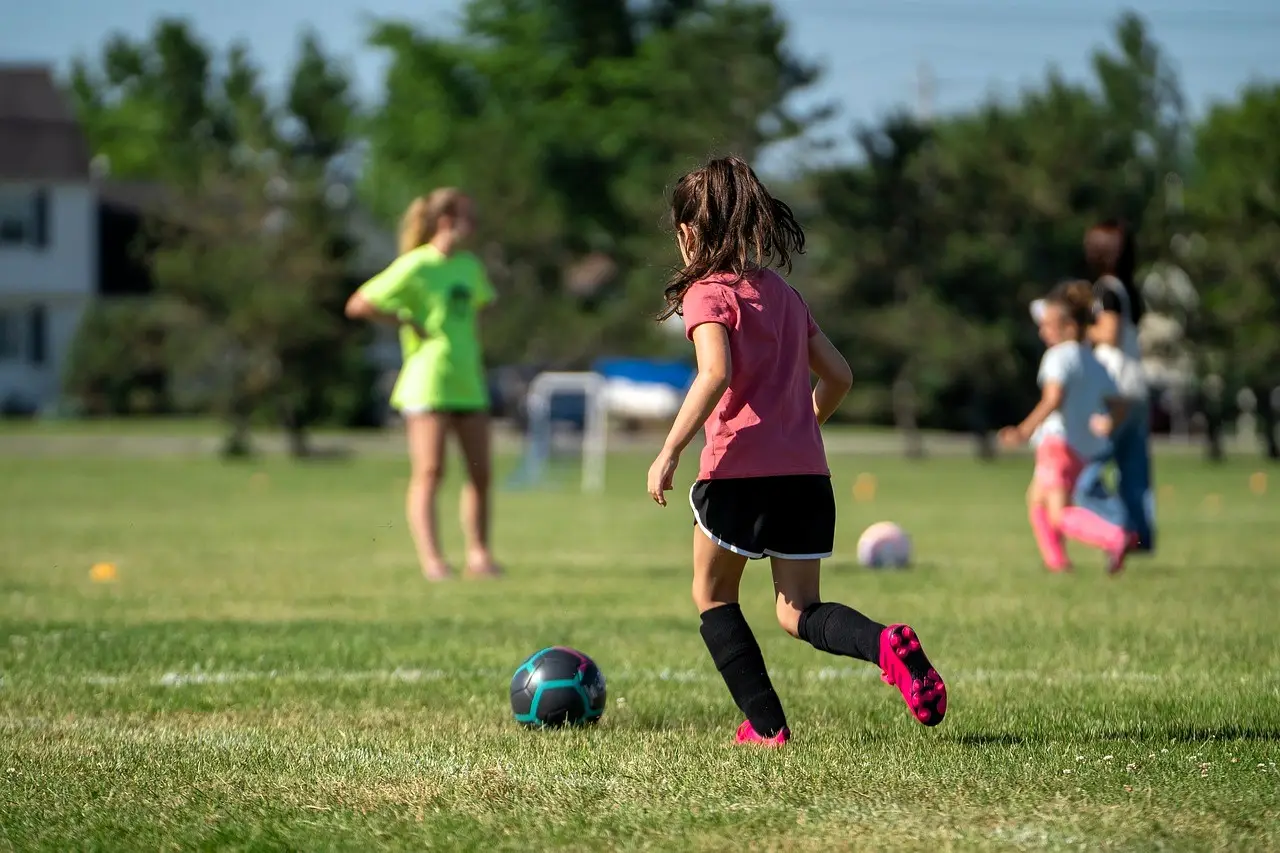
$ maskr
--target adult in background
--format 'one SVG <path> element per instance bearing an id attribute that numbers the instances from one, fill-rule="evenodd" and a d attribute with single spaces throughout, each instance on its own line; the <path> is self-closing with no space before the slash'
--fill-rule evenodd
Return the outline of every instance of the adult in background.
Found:
<path id="1" fill-rule="evenodd" d="M 1118 497 L 1124 509 L 1124 527 L 1137 536 L 1136 553 L 1151 553 L 1155 548 L 1155 527 L 1150 442 L 1149 392 L 1143 367 L 1137 328 L 1146 307 L 1135 281 L 1136 256 L 1133 232 L 1122 223 L 1109 219 L 1089 229 L 1084 238 L 1084 254 L 1094 285 L 1097 300 L 1095 320 L 1088 333 L 1096 356 L 1107 369 L 1128 405 L 1128 414 L 1113 434 L 1110 458 L 1116 464 Z M 1089 475 L 1081 478 L 1076 498 L 1078 504 L 1087 505 L 1102 499 L 1104 493 L 1099 480 L 1104 459 L 1092 466 Z"/>

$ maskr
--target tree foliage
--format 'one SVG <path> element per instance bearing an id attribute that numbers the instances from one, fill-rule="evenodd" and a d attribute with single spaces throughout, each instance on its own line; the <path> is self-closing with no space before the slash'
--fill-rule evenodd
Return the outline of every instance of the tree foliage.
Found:
<path id="1" fill-rule="evenodd" d="M 1206 318 L 1202 342 L 1209 356 L 1209 369 L 1227 373 L 1232 385 L 1250 389 L 1258 403 L 1266 452 L 1272 459 L 1280 458 L 1276 429 L 1280 416 L 1280 250 L 1280 138 L 1274 133 L 1280 119 L 1280 83 L 1249 85 L 1237 103 L 1217 105 L 1196 131 L 1197 176 L 1189 191 L 1187 216 L 1196 233 L 1187 243 L 1190 265 L 1200 283 Z"/>
<path id="2" fill-rule="evenodd" d="M 99 56 L 76 63 L 69 82 L 95 151 L 108 155 L 113 175 L 161 181 L 180 189 L 186 207 L 155 263 L 162 292 L 178 299 L 209 348 L 203 359 L 229 368 L 227 412 L 268 407 L 301 424 L 355 403 L 369 379 L 339 314 L 342 297 L 357 283 L 349 273 L 353 248 L 339 215 L 349 187 L 389 230 L 412 198 L 441 185 L 460 185 L 479 202 L 479 248 L 503 297 L 485 330 L 490 363 L 582 368 L 599 356 L 687 353 L 687 344 L 651 322 L 676 251 L 666 217 L 666 190 L 682 171 L 719 152 L 755 158 L 772 145 L 804 135 L 830 110 L 796 111 L 794 96 L 818 80 L 819 68 L 796 53 L 777 8 L 765 0 L 469 0 L 450 35 L 400 19 L 376 22 L 368 42 L 389 61 L 378 103 L 358 106 L 342 66 L 306 31 L 285 92 L 271 93 L 243 44 L 216 53 L 178 21 L 162 21 L 145 41 L 110 37 Z M 853 366 L 858 380 L 844 417 L 956 428 L 994 426 L 1029 406 L 1040 349 L 1026 304 L 1059 280 L 1084 274 L 1081 238 L 1098 219 L 1122 218 L 1138 229 L 1141 281 L 1151 281 L 1143 339 L 1164 383 L 1187 383 L 1197 365 L 1264 394 L 1280 380 L 1280 186 L 1280 86 L 1258 83 L 1193 124 L 1170 60 L 1137 16 L 1126 13 L 1093 58 L 1091 80 L 1071 83 L 1053 69 L 1018 95 L 926 121 L 898 110 L 853 130 L 858 155 L 849 163 L 811 168 L 778 190 L 800 213 L 811 240 L 793 278 Z M 263 196 L 265 186 L 284 183 L 287 196 Z M 288 212 L 283 233 L 261 228 Z"/>
<path id="3" fill-rule="evenodd" d="M 674 245 L 665 227 L 663 189 L 678 173 L 715 150 L 733 150 L 751 157 L 769 143 L 801 133 L 810 119 L 787 108 L 788 96 L 813 82 L 816 69 L 792 57 L 785 47 L 785 26 L 768 3 L 658 2 L 642 5 L 616 0 L 474 0 L 466 6 L 460 35 L 448 39 L 400 22 L 382 22 L 371 41 L 390 58 L 383 102 L 371 120 L 365 190 L 375 208 L 390 220 L 416 195 L 442 185 L 461 185 L 476 196 L 503 299 L 492 322 L 491 353 L 498 362 L 525 358 L 553 364 L 581 366 L 602 352 L 652 351 L 663 343 L 649 322 Z M 618 270 L 613 280 L 578 295 L 566 286 L 576 268 L 592 255 L 606 255 Z"/>
<path id="4" fill-rule="evenodd" d="M 1238 381 L 1255 384 L 1280 381 L 1277 369 L 1280 364 L 1280 140 L 1274 130 L 1280 126 L 1280 84 L 1250 86 L 1237 103 L 1217 105 L 1196 131 L 1197 177 L 1188 195 L 1188 216 L 1197 233 L 1192 261 L 1202 282 L 1202 292 L 1212 323 L 1206 331 L 1205 343 L 1222 351 Z"/>
<path id="5" fill-rule="evenodd" d="M 346 223 L 351 199 L 349 157 L 358 110 L 347 73 L 308 30 L 300 35 L 296 61 L 284 93 L 270 95 L 245 45 L 234 44 L 220 57 L 179 21 L 165 19 L 141 42 L 113 35 L 95 62 L 83 57 L 74 64 L 69 85 L 91 144 L 114 178 L 152 182 L 165 202 L 145 210 L 146 230 L 160 239 L 149 259 L 158 296 L 181 307 L 179 333 L 186 346 L 168 349 L 170 371 L 189 377 L 194 369 L 213 390 L 209 402 L 231 422 L 230 450 L 246 450 L 248 421 L 262 411 L 289 427 L 297 453 L 307 452 L 306 429 L 313 422 L 342 412 L 349 421 L 367 404 L 356 383 L 369 381 L 352 330 L 342 321 L 340 310 L 350 284 L 348 270 L 353 250 Z"/>
<path id="6" fill-rule="evenodd" d="M 926 124 L 901 112 L 856 133 L 862 155 L 858 163 L 820 171 L 809 177 L 819 202 L 822 257 L 817 261 L 823 306 L 843 347 L 856 355 L 861 392 L 851 398 L 856 416 L 879 420 L 891 417 L 890 390 L 895 381 L 908 380 L 922 400 L 921 419 L 934 426 L 963 427 L 971 415 L 961 402 L 978 398 L 994 417 L 1010 417 L 1029 403 L 1039 346 L 1025 306 L 1059 280 L 1083 274 L 1081 240 L 1089 224 L 1114 216 L 1135 224 L 1143 238 L 1144 258 L 1159 258 L 1163 241 L 1159 224 L 1165 173 L 1178 167 L 1185 132 L 1176 83 L 1137 19 L 1125 18 L 1118 27 L 1118 51 L 1096 54 L 1097 87 L 1070 84 L 1054 73 L 1012 102 L 990 102 L 970 113 L 949 116 Z"/>

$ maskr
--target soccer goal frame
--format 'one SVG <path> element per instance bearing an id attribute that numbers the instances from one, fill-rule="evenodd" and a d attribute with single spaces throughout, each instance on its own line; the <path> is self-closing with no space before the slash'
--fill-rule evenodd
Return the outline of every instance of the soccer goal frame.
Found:
<path id="1" fill-rule="evenodd" d="M 557 393 L 583 393 L 585 400 L 585 419 L 582 446 L 582 470 L 581 489 L 585 492 L 598 493 L 604 490 L 607 447 L 607 431 L 608 411 L 605 393 L 606 381 L 600 374 L 593 372 L 552 372 L 539 373 L 531 382 L 526 397 L 528 421 L 527 461 L 535 478 L 540 475 L 551 452 L 552 436 L 551 402 Z"/>

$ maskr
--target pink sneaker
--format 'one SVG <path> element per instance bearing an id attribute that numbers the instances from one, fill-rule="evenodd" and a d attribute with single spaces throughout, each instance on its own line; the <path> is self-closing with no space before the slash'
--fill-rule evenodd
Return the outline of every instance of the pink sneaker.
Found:
<path id="1" fill-rule="evenodd" d="M 926 726 L 936 726 L 943 720 L 947 706 L 946 688 L 942 679 L 929 662 L 914 631 L 910 626 L 901 623 L 888 626 L 882 631 L 880 639 L 880 663 L 883 681 L 898 688 L 913 717 Z"/>
<path id="2" fill-rule="evenodd" d="M 737 730 L 736 739 L 737 744 L 755 745 L 770 748 L 777 748 L 786 744 L 790 739 L 789 729 L 783 727 L 774 737 L 766 738 L 757 733 L 752 726 L 749 720 L 744 720 Z"/>

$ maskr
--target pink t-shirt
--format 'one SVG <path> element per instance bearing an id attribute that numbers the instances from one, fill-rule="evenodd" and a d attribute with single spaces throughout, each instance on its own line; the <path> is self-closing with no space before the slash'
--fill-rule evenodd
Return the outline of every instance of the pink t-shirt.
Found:
<path id="1" fill-rule="evenodd" d="M 713 276 L 691 285 L 682 301 L 686 335 L 691 340 L 694 327 L 706 322 L 720 323 L 727 328 L 732 362 L 729 387 L 704 425 L 706 444 L 701 455 L 698 479 L 720 479 L 790 475 L 830 475 L 820 430 L 813 408 L 807 340 L 820 331 L 802 297 L 771 269 L 749 273 L 739 282 L 730 273 Z"/>

